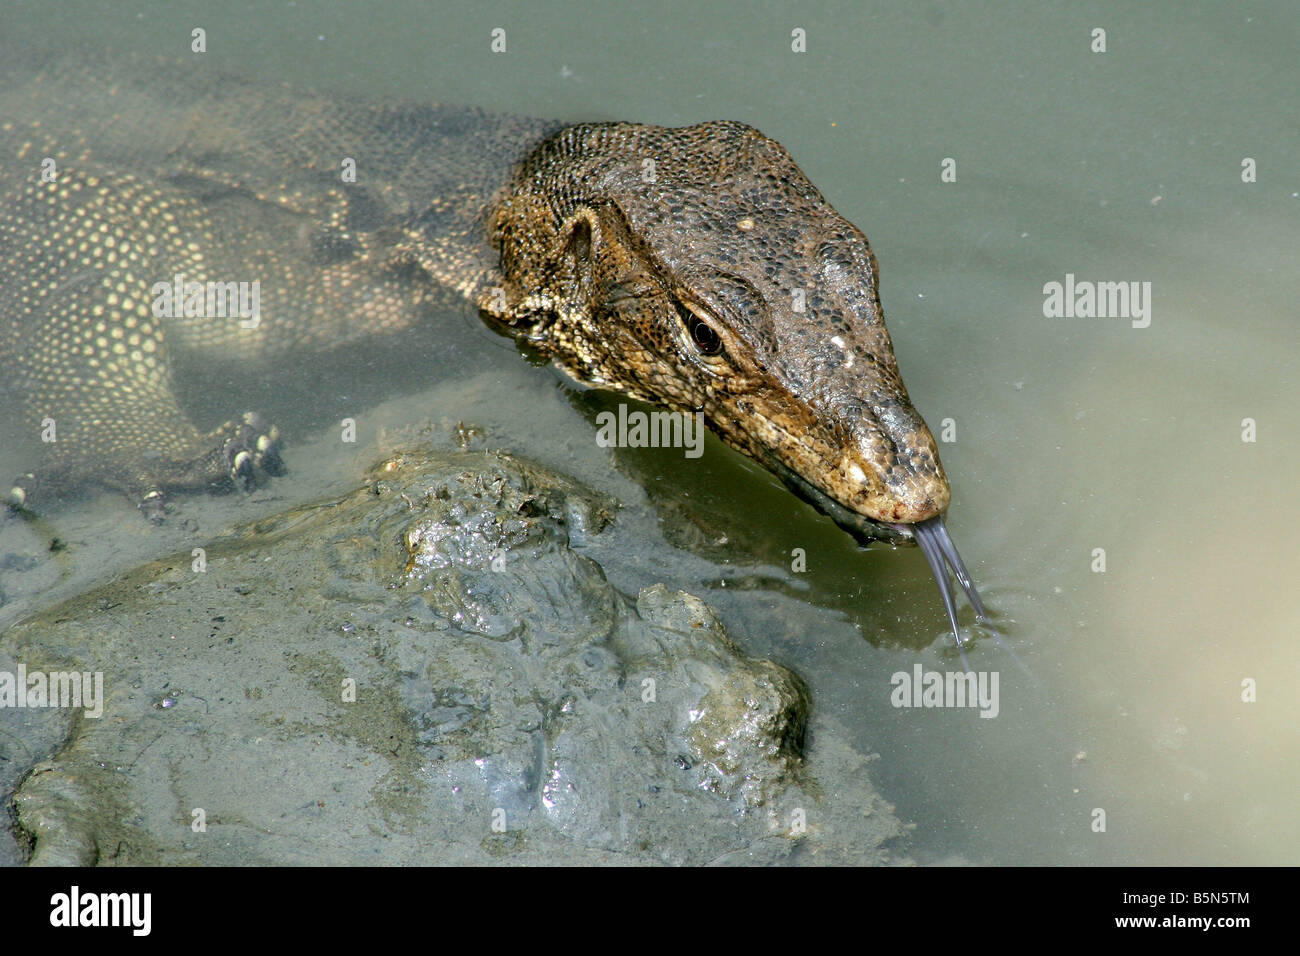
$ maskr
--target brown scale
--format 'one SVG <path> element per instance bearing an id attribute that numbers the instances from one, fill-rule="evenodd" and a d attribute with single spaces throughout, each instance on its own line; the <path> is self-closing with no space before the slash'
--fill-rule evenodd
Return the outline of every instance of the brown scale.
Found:
<path id="1" fill-rule="evenodd" d="M 394 106 L 286 89 L 265 90 L 209 71 L 201 59 L 183 68 L 142 61 L 108 64 L 84 56 L 41 70 L 0 53 L 0 244 L 1 362 L 29 425 L 56 418 L 60 437 L 43 469 L 18 483 L 13 497 L 32 504 L 43 486 L 100 483 L 123 489 L 159 515 L 162 496 L 170 490 L 252 482 L 278 467 L 279 435 L 251 413 L 202 435 L 179 410 L 169 357 L 174 350 L 250 363 L 285 362 L 414 323 L 440 295 L 467 299 L 578 379 L 679 410 L 699 411 L 721 439 L 766 465 L 842 524 L 866 537 L 911 538 L 917 526 L 941 527 L 950 492 L 933 438 L 902 385 L 878 296 L 878 267 L 864 235 L 829 206 L 782 146 L 742 123 L 715 122 L 675 129 L 620 123 L 570 126 L 440 106 Z M 153 318 L 149 289 L 179 272 L 189 280 L 260 282 L 261 324 L 250 331 L 231 319 Z M 944 534 L 914 536 L 955 570 L 960 562 Z M 59 164 L 56 183 L 40 182 L 40 162 L 49 156 Z M 343 158 L 356 160 L 357 183 L 340 181 Z"/>
<path id="2" fill-rule="evenodd" d="M 699 410 L 722 439 L 781 473 L 794 472 L 841 506 L 884 526 L 916 523 L 939 515 L 949 502 L 949 490 L 932 436 L 910 401 L 899 374 L 877 294 L 877 267 L 865 237 L 831 208 L 780 145 L 741 123 L 716 122 L 676 130 L 619 123 L 567 128 L 532 152 L 490 220 L 508 306 L 498 319 L 521 330 L 571 375 L 681 410 Z M 546 307 L 536 309 L 537 289 L 546 289 Z M 653 182 L 642 174 L 653 159 Z M 485 296 L 480 306 L 491 314 L 492 300 Z"/>

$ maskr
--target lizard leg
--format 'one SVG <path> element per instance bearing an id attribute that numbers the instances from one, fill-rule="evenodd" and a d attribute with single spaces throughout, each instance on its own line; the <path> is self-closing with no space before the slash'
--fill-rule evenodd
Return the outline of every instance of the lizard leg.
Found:
<path id="1" fill-rule="evenodd" d="M 161 518 L 168 491 L 250 485 L 281 469 L 276 429 L 251 414 L 203 433 L 190 421 L 175 397 L 165 331 L 172 319 L 154 309 L 154 288 L 177 272 L 202 273 L 205 263 L 191 237 L 204 234 L 190 205 L 167 197 L 126 176 L 101 177 L 76 169 L 63 171 L 55 182 L 17 177 L 4 205 L 14 212 L 0 230 L 0 329 L 0 353 L 11 388 L 20 398 L 27 426 L 42 439 L 46 459 L 42 468 L 16 481 L 8 497 L 12 504 L 29 507 L 48 495 L 89 483 L 117 488 L 136 499 L 151 518 Z M 144 210 L 153 210 L 156 235 L 141 219 Z"/>
<path id="2" fill-rule="evenodd" d="M 141 290 L 126 273 L 102 273 L 45 301 L 46 319 L 22 338 L 12 358 L 12 371 L 20 384 L 26 423 L 40 434 L 47 455 L 42 469 L 18 480 L 8 495 L 12 504 L 28 506 L 53 493 L 92 483 L 119 489 L 136 500 L 151 519 L 161 519 L 168 492 L 236 487 L 248 489 L 282 470 L 279 431 L 252 413 L 203 433 L 185 415 L 174 393 L 162 323 L 150 314 Z"/>
<path id="3" fill-rule="evenodd" d="M 280 432 L 260 416 L 251 412 L 203 433 L 187 419 L 169 392 L 137 393 L 128 409 L 97 400 L 103 396 L 85 388 L 75 395 L 36 394 L 28 400 L 28 420 L 55 439 L 45 445 L 46 453 L 40 469 L 17 478 L 8 494 L 9 504 L 27 508 L 89 483 L 114 488 L 131 497 L 150 520 L 163 520 L 168 495 L 174 491 L 243 489 L 248 492 L 269 477 L 283 473 Z"/>

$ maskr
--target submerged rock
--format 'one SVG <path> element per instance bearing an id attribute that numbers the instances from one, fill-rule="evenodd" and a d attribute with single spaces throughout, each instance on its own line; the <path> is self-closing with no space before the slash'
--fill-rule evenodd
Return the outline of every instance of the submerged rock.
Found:
<path id="1" fill-rule="evenodd" d="M 258 521 L 188 553 L 151 564 L 12 628 L 0 648 L 30 670 L 103 672 L 103 717 L 61 709 L 63 743 L 53 754 L 32 752 L 13 802 L 33 862 L 281 864 L 535 862 L 883 862 L 882 843 L 903 831 L 865 778 L 866 758 L 834 744 L 835 753 L 808 753 L 809 695 L 797 676 L 773 662 L 746 658 L 700 599 L 653 585 L 632 600 L 612 587 L 597 564 L 574 549 L 612 521 L 616 504 L 560 476 L 508 455 L 412 452 L 381 463 L 365 487 L 346 497 Z"/>

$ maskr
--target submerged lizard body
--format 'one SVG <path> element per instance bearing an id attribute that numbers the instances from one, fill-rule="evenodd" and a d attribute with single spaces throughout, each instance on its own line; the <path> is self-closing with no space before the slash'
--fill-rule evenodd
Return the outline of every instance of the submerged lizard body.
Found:
<path id="1" fill-rule="evenodd" d="M 169 490 L 254 482 L 279 470 L 279 433 L 252 414 L 203 433 L 181 412 L 173 356 L 241 361 L 258 370 L 383 332 L 411 327 L 450 300 L 469 300 L 491 321 L 530 343 L 575 379 L 678 410 L 699 411 L 722 440 L 762 463 L 859 538 L 916 539 L 926 551 L 957 633 L 947 561 L 982 618 L 985 612 L 942 524 L 950 492 L 931 433 L 911 403 L 900 376 L 878 298 L 876 262 L 864 235 L 829 206 L 782 146 L 742 123 L 714 122 L 674 129 L 625 123 L 565 125 L 438 106 L 393 107 L 284 89 L 269 91 L 194 68 L 107 69 L 65 63 L 30 73 L 11 66 L 0 73 L 0 358 L 7 390 L 19 399 L 28 428 L 58 427 L 44 468 L 17 481 L 10 500 L 29 507 L 56 488 L 98 483 L 120 488 L 158 517 Z M 258 315 L 190 315 L 180 302 L 159 312 L 159 290 L 178 276 L 199 284 L 258 282 Z"/>

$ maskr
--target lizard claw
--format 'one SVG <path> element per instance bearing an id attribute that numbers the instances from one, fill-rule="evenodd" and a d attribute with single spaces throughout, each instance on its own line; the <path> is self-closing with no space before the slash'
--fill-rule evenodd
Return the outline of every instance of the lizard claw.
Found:
<path id="1" fill-rule="evenodd" d="M 285 468 L 280 452 L 281 444 L 280 433 L 274 425 L 270 425 L 269 429 L 258 436 L 256 443 L 256 450 L 253 455 L 254 465 L 267 475 L 276 476 L 284 474 Z"/>
<path id="2" fill-rule="evenodd" d="M 36 481 L 36 476 L 32 473 L 27 473 L 17 478 L 5 497 L 5 503 L 12 512 L 22 513 L 26 511 L 30 485 Z"/>

